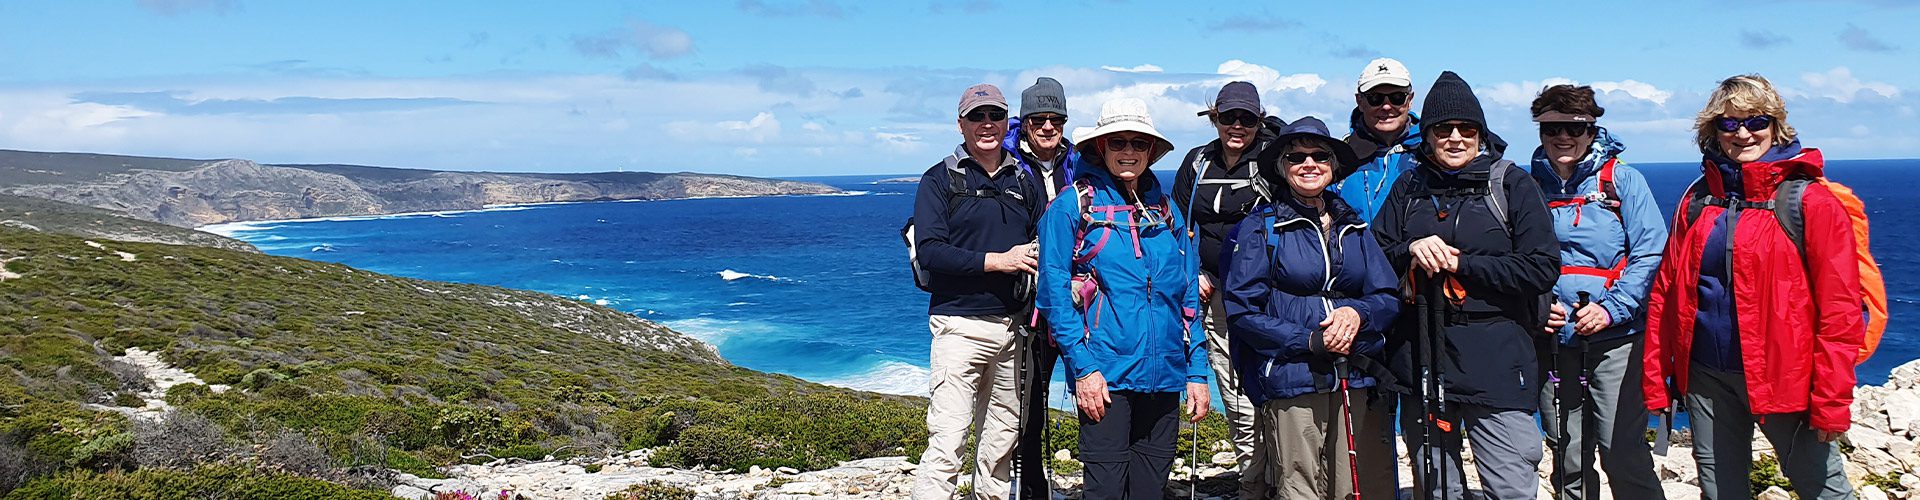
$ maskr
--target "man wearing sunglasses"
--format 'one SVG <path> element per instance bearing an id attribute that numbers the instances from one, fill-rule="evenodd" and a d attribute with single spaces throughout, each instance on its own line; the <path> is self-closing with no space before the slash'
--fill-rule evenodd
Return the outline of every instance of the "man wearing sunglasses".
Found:
<path id="1" fill-rule="evenodd" d="M 999 89 L 986 83 L 967 88 L 959 101 L 957 125 L 963 141 L 946 159 L 930 168 L 921 179 L 914 207 L 913 234 L 919 267 L 929 272 L 929 324 L 932 335 L 930 359 L 931 383 L 927 421 L 930 442 L 920 461 L 912 497 L 950 499 L 956 490 L 962 454 L 971 422 L 980 422 L 977 436 L 974 493 L 985 498 L 1005 498 L 1008 494 L 1013 446 L 1018 437 L 1017 354 L 1019 321 L 1013 315 L 1026 307 L 1016 295 L 1016 280 L 1035 272 L 1035 226 L 1045 198 L 1033 188 L 1014 157 L 1002 149 L 1009 108 Z"/>
<path id="2" fill-rule="evenodd" d="M 1231 250 L 1222 242 L 1261 197 L 1254 184 L 1258 169 L 1275 167 L 1258 165 L 1260 153 L 1272 140 L 1280 122 L 1263 128 L 1267 120 L 1254 84 L 1238 80 L 1224 85 L 1213 106 L 1199 115 L 1209 117 L 1218 133 L 1218 139 L 1189 151 L 1177 175 L 1172 192 L 1175 202 L 1190 219 L 1187 226 L 1199 249 L 1201 268 L 1199 279 L 1201 295 L 1208 307 L 1204 322 L 1208 340 L 1209 362 L 1215 375 L 1242 473 L 1240 498 L 1265 498 L 1270 485 L 1264 478 L 1266 455 L 1256 444 L 1256 409 L 1243 392 L 1229 356 L 1227 322 L 1220 295 L 1215 288 L 1221 282 L 1223 253 Z"/>
<path id="3" fill-rule="evenodd" d="M 1330 190 L 1338 193 L 1355 208 L 1362 220 L 1371 221 L 1378 212 L 1398 176 L 1413 165 L 1413 154 L 1421 144 L 1418 118 L 1411 110 L 1414 95 L 1410 73 L 1401 62 L 1390 58 L 1378 58 L 1368 63 L 1359 77 L 1355 97 L 1356 107 L 1351 115 L 1351 131 L 1346 140 L 1363 161 L 1357 165 L 1343 166 L 1345 171 L 1336 173 L 1337 182 Z"/>
<path id="4" fill-rule="evenodd" d="M 1041 77 L 1021 93 L 1020 117 L 1012 120 L 1004 146 L 1008 155 L 1013 155 L 1043 196 L 1040 203 L 1048 203 L 1073 181 L 1072 166 L 1079 155 L 1064 135 L 1068 114 L 1063 86 L 1053 78 Z M 1048 460 L 1044 432 L 1047 426 L 1049 387 L 1059 355 L 1058 348 L 1044 338 L 1047 321 L 1037 315 L 1021 318 L 1034 333 L 1022 338 L 1019 388 L 1023 406 L 1020 421 L 1020 435 L 1015 466 L 1017 497 L 1023 499 L 1050 499 L 1052 494 L 1043 463 Z"/>

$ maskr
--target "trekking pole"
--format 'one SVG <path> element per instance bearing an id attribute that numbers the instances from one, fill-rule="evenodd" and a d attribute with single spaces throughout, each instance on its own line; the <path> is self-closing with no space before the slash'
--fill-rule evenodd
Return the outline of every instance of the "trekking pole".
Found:
<path id="1" fill-rule="evenodd" d="M 1032 347 L 1031 330 L 1026 328 L 1031 322 L 1016 326 L 1016 392 L 1019 397 L 1014 398 L 1019 406 L 1016 412 L 1016 441 L 1011 466 L 1009 485 L 1009 499 L 1023 499 L 1022 479 L 1025 462 L 1024 457 L 1029 450 L 1024 449 L 1028 431 L 1026 427 L 1027 414 L 1031 407 L 1028 400 L 1033 396 L 1030 385 L 1032 376 L 1030 359 Z"/>
<path id="2" fill-rule="evenodd" d="M 1196 421 L 1191 423 L 1191 449 L 1192 461 L 1189 465 L 1189 499 L 1197 498 L 1197 479 L 1198 459 L 1200 443 L 1199 440 L 1198 428 L 1199 422 Z"/>
<path id="3" fill-rule="evenodd" d="M 1418 329 L 1416 340 L 1420 369 L 1419 391 L 1422 404 L 1421 413 L 1421 440 L 1419 453 L 1421 462 L 1421 497 L 1431 499 L 1437 489 L 1441 498 L 1446 496 L 1443 468 L 1432 454 L 1435 449 L 1434 440 L 1439 437 L 1442 430 L 1437 418 L 1436 401 L 1444 398 L 1435 396 L 1441 385 L 1435 373 L 1434 354 L 1440 320 L 1435 316 L 1437 312 L 1443 314 L 1437 277 L 1430 277 L 1427 283 L 1422 284 L 1416 292 L 1416 302 Z"/>
<path id="4" fill-rule="evenodd" d="M 1588 360 L 1591 336 L 1581 334 L 1578 352 L 1581 370 L 1582 408 L 1581 414 L 1583 431 L 1583 438 L 1580 449 L 1582 466 L 1581 479 L 1583 496 L 1589 498 L 1598 498 L 1597 474 L 1588 473 L 1595 462 L 1598 441 L 1596 434 L 1597 418 L 1591 413 L 1597 413 L 1591 390 L 1591 384 L 1595 377 L 1592 364 Z M 1579 308 L 1585 308 L 1590 302 L 1590 293 L 1584 291 L 1578 292 L 1579 300 Z"/>
<path id="5" fill-rule="evenodd" d="M 1558 419 L 1556 438 L 1554 442 L 1554 463 L 1550 468 L 1552 479 L 1552 486 L 1555 500 L 1562 500 L 1566 498 L 1564 471 L 1561 466 L 1564 461 L 1570 436 L 1568 426 L 1568 412 L 1563 400 L 1564 383 L 1559 374 L 1561 358 L 1561 343 L 1559 331 L 1555 331 L 1550 336 L 1548 379 L 1553 388 L 1552 402 Z M 1572 318 L 1572 311 L 1568 312 L 1568 319 Z"/>
<path id="6" fill-rule="evenodd" d="M 1354 438 L 1350 397 L 1347 365 L 1348 359 L 1345 355 L 1335 359 L 1334 370 L 1334 375 L 1339 381 L 1339 389 L 1341 393 L 1343 419 L 1346 432 L 1347 450 L 1347 456 L 1354 500 L 1361 500 L 1360 485 L 1358 476 L 1357 459 L 1357 450 Z"/>

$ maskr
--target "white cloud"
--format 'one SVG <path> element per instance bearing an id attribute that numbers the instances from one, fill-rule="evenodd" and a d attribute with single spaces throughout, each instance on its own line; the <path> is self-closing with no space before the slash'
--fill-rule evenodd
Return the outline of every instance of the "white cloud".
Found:
<path id="1" fill-rule="evenodd" d="M 1161 73 L 1165 70 L 1158 66 L 1150 64 L 1141 64 L 1133 67 L 1124 67 L 1105 65 L 1101 66 L 1101 69 L 1114 72 L 1131 73 Z"/>
<path id="2" fill-rule="evenodd" d="M 1660 89 L 1650 84 L 1629 79 L 1617 82 L 1603 81 L 1594 82 L 1590 84 L 1595 90 L 1606 93 L 1623 92 L 1630 96 L 1664 106 L 1669 98 L 1673 97 L 1673 92 Z"/>
<path id="3" fill-rule="evenodd" d="M 1863 81 L 1852 75 L 1850 69 L 1843 67 L 1836 67 L 1824 73 L 1806 73 L 1801 75 L 1802 89 L 1795 89 L 1814 97 L 1822 97 L 1845 103 L 1851 102 L 1863 91 L 1871 92 L 1887 98 L 1899 97 L 1900 93 L 1898 88 L 1890 84 L 1872 81 Z"/>
<path id="4" fill-rule="evenodd" d="M 1582 86 L 1582 82 L 1562 77 L 1551 77 L 1539 81 L 1505 82 L 1494 84 L 1480 94 L 1483 98 L 1497 104 L 1512 106 L 1529 106 L 1542 89 L 1552 86 L 1565 84 Z M 1663 106 L 1673 96 L 1673 92 L 1660 89 L 1648 83 L 1629 79 L 1620 81 L 1597 81 L 1584 83 L 1603 95 L 1619 93 L 1629 97 L 1646 101 Z"/>
<path id="5" fill-rule="evenodd" d="M 712 123 L 703 123 L 691 121 L 680 121 L 667 123 L 663 127 L 669 136 L 679 140 L 693 142 L 732 143 L 740 142 L 765 143 L 779 137 L 781 133 L 781 124 L 772 112 L 763 112 L 758 113 L 749 120 L 729 120 Z"/>

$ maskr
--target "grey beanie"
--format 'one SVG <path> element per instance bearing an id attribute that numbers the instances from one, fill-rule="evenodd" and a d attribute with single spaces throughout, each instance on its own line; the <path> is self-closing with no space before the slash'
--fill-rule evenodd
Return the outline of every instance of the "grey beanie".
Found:
<path id="1" fill-rule="evenodd" d="M 1033 85 L 1023 90 L 1021 96 L 1020 117 L 1025 117 L 1040 113 L 1052 113 L 1067 117 L 1066 99 L 1062 85 L 1055 79 L 1048 77 L 1039 77 Z"/>

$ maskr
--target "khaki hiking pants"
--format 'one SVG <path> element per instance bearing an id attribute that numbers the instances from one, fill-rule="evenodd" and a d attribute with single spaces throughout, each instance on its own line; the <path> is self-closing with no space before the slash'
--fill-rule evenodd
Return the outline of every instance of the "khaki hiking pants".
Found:
<path id="1" fill-rule="evenodd" d="M 1003 499 L 1009 496 L 1012 454 L 1018 437 L 1017 353 L 1018 338 L 1012 318 L 1004 315 L 960 316 L 933 315 L 928 321 L 932 336 L 930 363 L 930 402 L 927 415 L 929 441 L 917 470 L 911 497 L 924 500 L 954 498 L 961 470 L 960 461 L 965 455 L 969 428 L 977 429 L 978 439 L 973 488 L 976 498 Z"/>
<path id="2" fill-rule="evenodd" d="M 1260 499 L 1273 485 L 1265 476 L 1269 468 L 1267 451 L 1256 444 L 1259 432 L 1256 426 L 1258 411 L 1244 393 L 1230 358 L 1226 314 L 1223 303 L 1224 290 L 1216 289 L 1207 305 L 1207 312 L 1203 324 L 1207 332 L 1207 345 L 1210 366 L 1217 382 L 1225 417 L 1229 425 L 1229 436 L 1235 448 L 1237 465 L 1241 473 L 1239 497 L 1243 499 Z"/>

